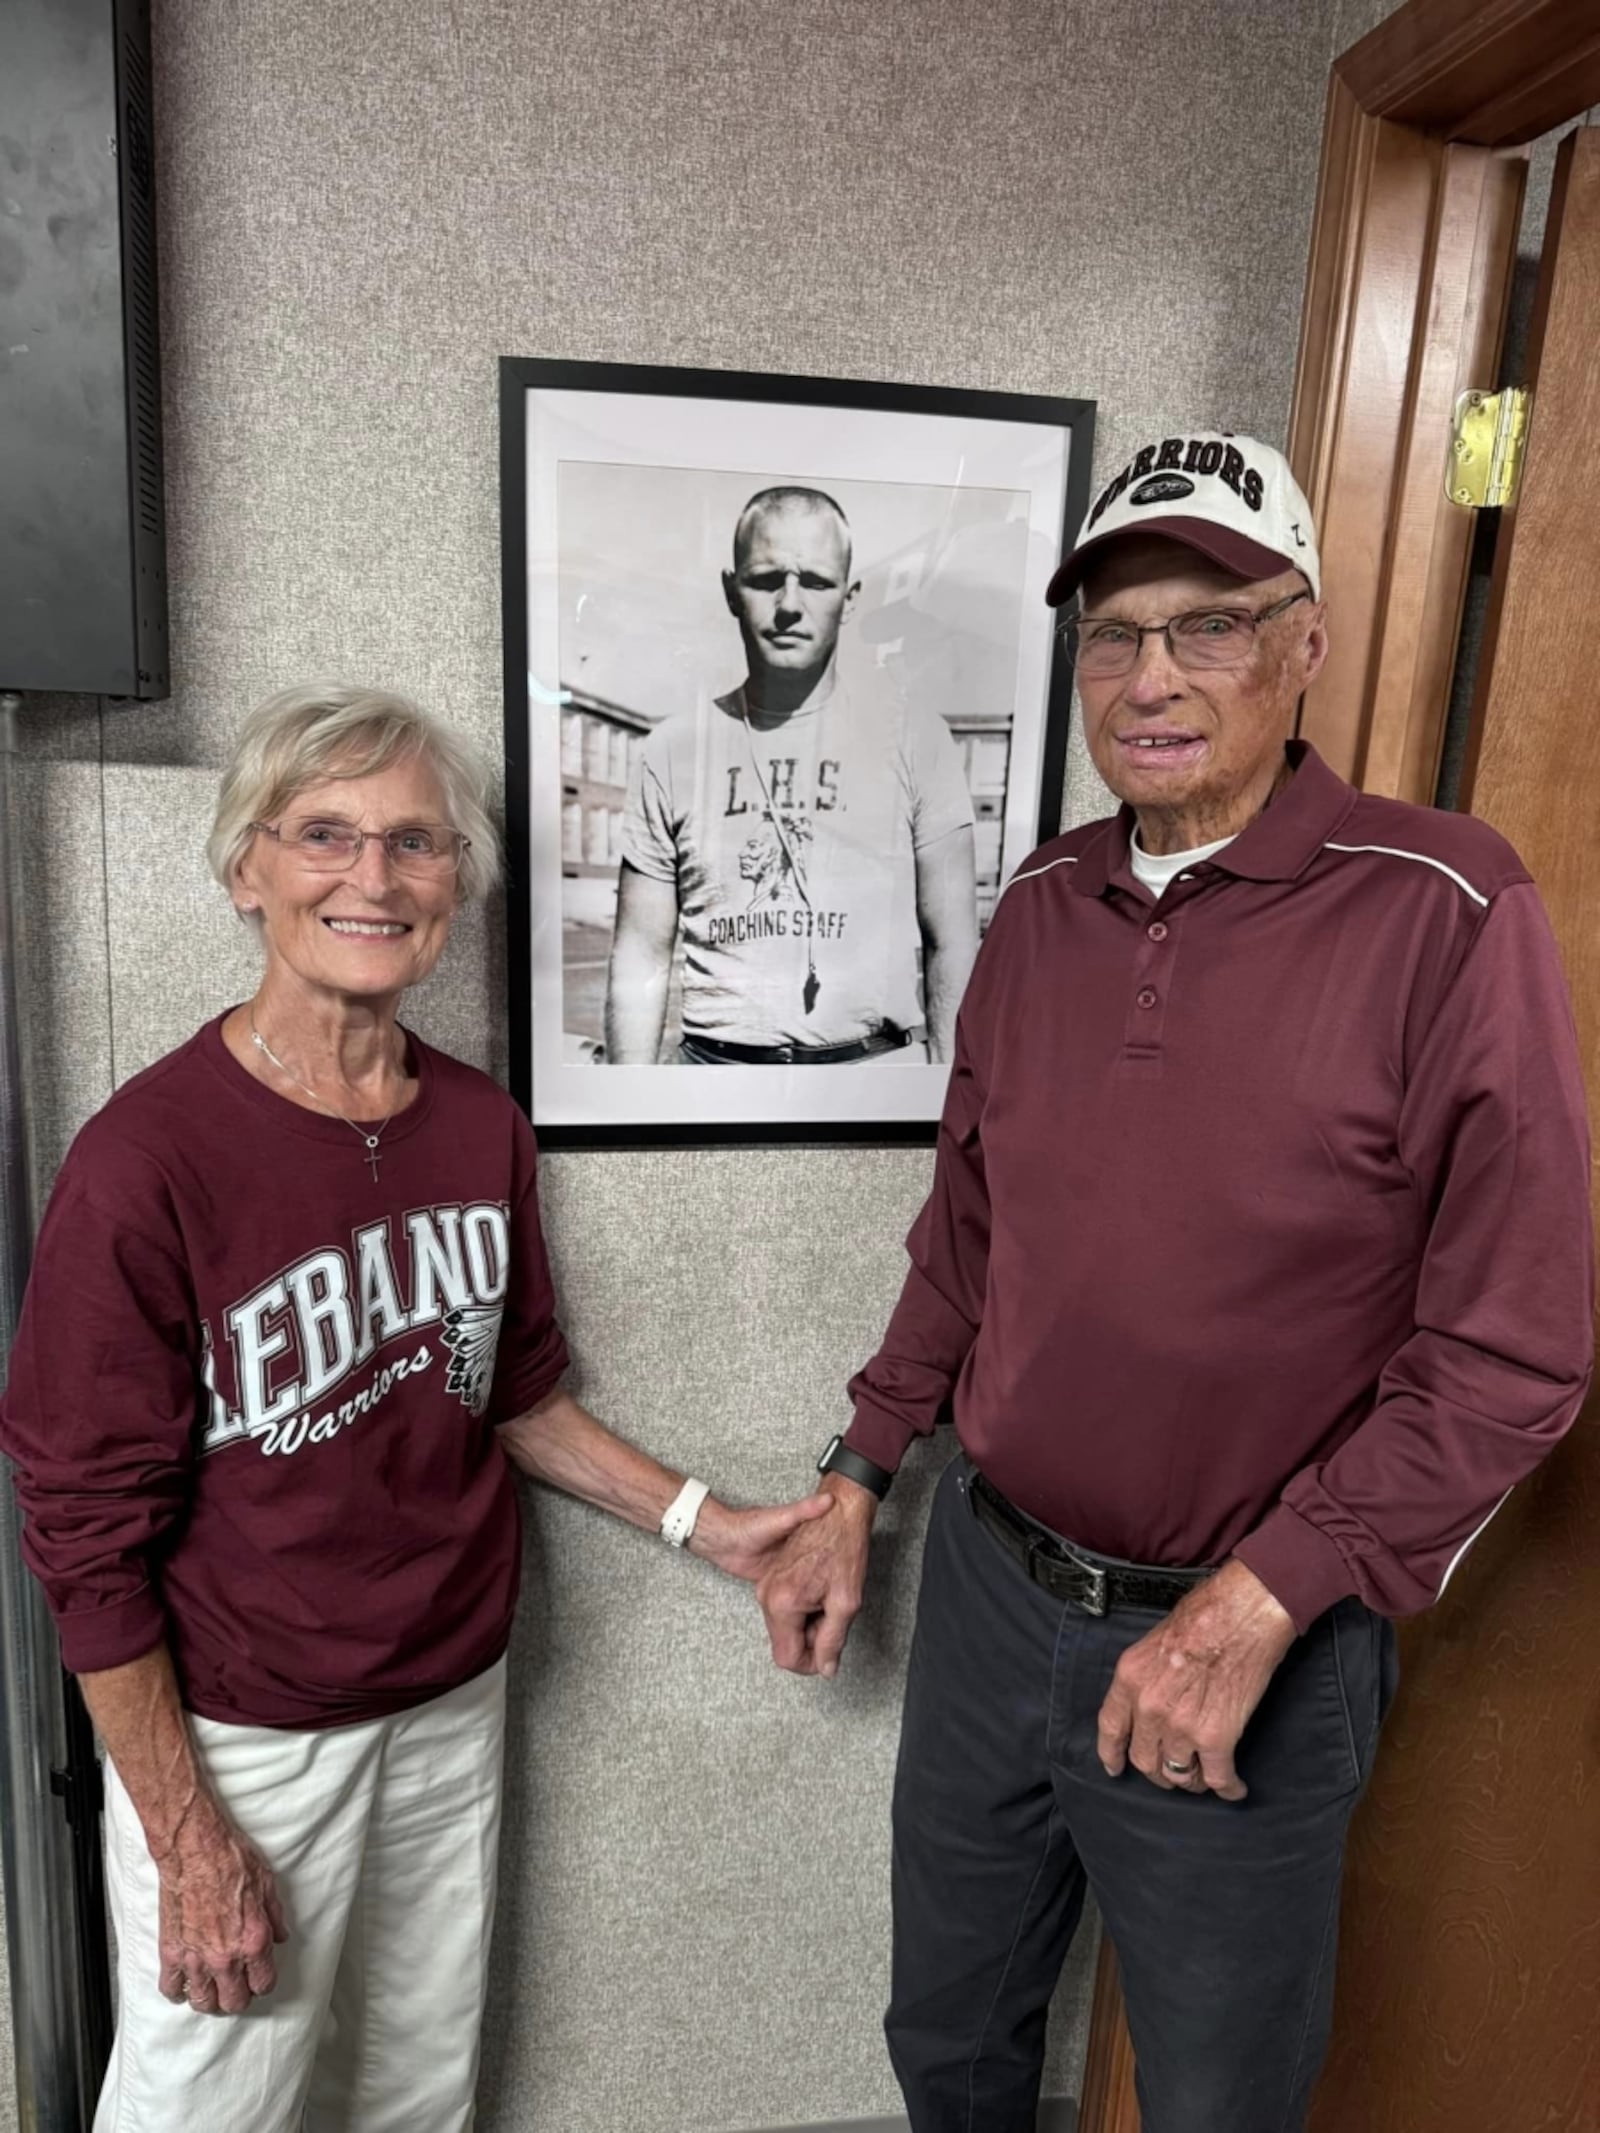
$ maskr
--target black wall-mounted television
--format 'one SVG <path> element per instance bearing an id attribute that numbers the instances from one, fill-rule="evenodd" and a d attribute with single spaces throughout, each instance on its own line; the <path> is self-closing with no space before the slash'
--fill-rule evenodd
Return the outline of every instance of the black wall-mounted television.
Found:
<path id="1" fill-rule="evenodd" d="M 169 690 L 149 0 L 6 0 L 0 11 L 0 689 L 159 699 Z"/>

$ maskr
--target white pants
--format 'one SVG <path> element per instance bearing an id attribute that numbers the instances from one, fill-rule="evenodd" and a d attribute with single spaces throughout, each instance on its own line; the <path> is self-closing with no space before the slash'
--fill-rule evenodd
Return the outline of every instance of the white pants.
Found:
<path id="1" fill-rule="evenodd" d="M 106 1767 L 107 1887 L 118 1952 L 119 2023 L 93 2133 L 464 2133 L 472 2124 L 500 1823 L 505 1697 L 505 1662 L 438 1700 L 391 1718 L 323 1732 L 288 1732 L 190 1719 L 198 1754 L 220 1801 L 273 1867 L 291 1938 L 275 1951 L 278 1985 L 241 2016 L 202 2015 L 158 1993 L 158 1880 L 135 1812 L 109 1761 Z"/>

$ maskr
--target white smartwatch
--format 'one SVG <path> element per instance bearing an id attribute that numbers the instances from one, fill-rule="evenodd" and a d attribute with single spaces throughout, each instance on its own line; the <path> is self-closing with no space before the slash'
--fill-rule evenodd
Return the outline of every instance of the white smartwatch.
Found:
<path id="1" fill-rule="evenodd" d="M 691 1478 L 686 1480 L 664 1515 L 660 1527 L 661 1537 L 673 1548 L 682 1549 L 692 1535 L 701 1507 L 711 1492 L 707 1483 Z"/>

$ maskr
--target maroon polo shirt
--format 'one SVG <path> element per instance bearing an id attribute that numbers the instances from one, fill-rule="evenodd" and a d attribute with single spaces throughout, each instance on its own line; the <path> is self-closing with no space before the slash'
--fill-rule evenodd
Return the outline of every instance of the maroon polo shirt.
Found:
<path id="1" fill-rule="evenodd" d="M 1226 850 L 1178 877 L 1157 904 L 1129 870 L 1130 811 L 1050 841 L 1021 868 L 998 905 L 962 1010 L 932 1192 L 907 1241 L 912 1265 L 880 1351 L 854 1381 L 850 1446 L 890 1469 L 951 1402 L 962 1446 L 1002 1492 L 1045 1524 L 1095 1551 L 1151 1564 L 1214 1564 L 1235 1554 L 1261 1577 L 1302 1628 L 1344 1594 L 1394 1616 L 1429 1605 L 1484 1522 L 1574 1420 L 1592 1363 L 1592 1269 L 1584 1092 L 1559 958 L 1536 890 L 1514 851 L 1481 821 L 1358 794 L 1297 742 L 1292 780 Z"/>

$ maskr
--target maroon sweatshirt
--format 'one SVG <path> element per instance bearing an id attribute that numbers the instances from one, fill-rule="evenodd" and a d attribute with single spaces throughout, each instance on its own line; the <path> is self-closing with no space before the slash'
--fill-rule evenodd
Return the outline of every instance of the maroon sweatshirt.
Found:
<path id="1" fill-rule="evenodd" d="M 488 1078 L 411 1037 L 419 1094 L 383 1131 L 378 1182 L 350 1126 L 286 1102 L 232 1059 L 214 1022 L 120 1090 L 74 1141 L 43 1222 L 10 1366 L 0 1433 L 25 1515 L 23 1550 L 56 1616 L 66 1665 L 78 1672 L 115 1667 L 169 1639 L 187 1708 L 226 1721 L 311 1729 L 373 1718 L 443 1693 L 488 1667 L 504 1650 L 519 1579 L 519 1517 L 512 1474 L 494 1431 L 552 1390 L 566 1365 L 539 1222 L 533 1134 L 521 1112 Z"/>
<path id="2" fill-rule="evenodd" d="M 1129 812 L 1056 838 L 1026 863 L 1001 899 L 963 1004 L 932 1193 L 908 1240 L 912 1266 L 880 1351 L 853 1383 L 852 1447 L 890 1469 L 951 1399 L 962 1445 L 999 1488 L 1043 1523 L 1093 1550 L 1150 1564 L 1209 1565 L 1236 1554 L 1262 1578 L 1302 1628 L 1344 1594 L 1396 1615 L 1428 1606 L 1489 1515 L 1575 1419 L 1592 1362 L 1592 1277 L 1584 1091 L 1558 956 L 1536 891 L 1510 846 L 1479 821 L 1358 794 L 1298 743 L 1293 780 L 1236 841 L 1153 899 L 1129 871 Z"/>

